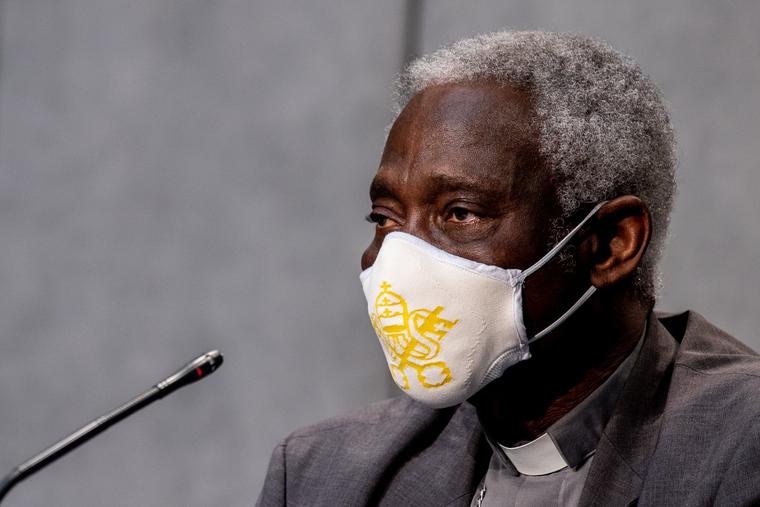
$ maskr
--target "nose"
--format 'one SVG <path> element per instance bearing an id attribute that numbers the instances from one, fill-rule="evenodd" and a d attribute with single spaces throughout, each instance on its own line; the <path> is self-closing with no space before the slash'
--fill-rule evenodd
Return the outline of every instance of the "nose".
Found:
<path id="1" fill-rule="evenodd" d="M 434 240 L 429 223 L 424 213 L 414 210 L 407 215 L 406 220 L 393 230 L 406 233 L 419 238 L 433 245 L 438 246 Z M 376 234 L 372 242 L 369 246 L 363 253 L 361 259 L 361 268 L 364 270 L 373 265 L 385 238 L 385 234 Z"/>
<path id="2" fill-rule="evenodd" d="M 435 245 L 431 230 L 429 217 L 424 212 L 424 210 L 417 210 L 415 209 L 408 212 L 406 221 L 402 225 L 399 230 L 406 233 L 419 238 L 427 242 Z"/>
<path id="3" fill-rule="evenodd" d="M 373 265 L 380 247 L 375 248 L 375 241 L 373 241 L 367 249 L 363 253 L 360 260 L 361 270 L 363 271 Z"/>

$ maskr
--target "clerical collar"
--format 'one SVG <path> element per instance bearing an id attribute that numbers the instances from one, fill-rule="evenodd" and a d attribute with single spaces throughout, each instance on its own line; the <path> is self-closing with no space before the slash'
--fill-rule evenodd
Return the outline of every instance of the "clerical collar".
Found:
<path id="1" fill-rule="evenodd" d="M 499 444 L 505 455 L 513 465 L 517 472 L 523 475 L 544 475 L 553 473 L 569 466 L 559 449 L 548 433 L 545 433 L 535 439 L 522 445 L 515 447 L 507 447 Z"/>
<path id="2" fill-rule="evenodd" d="M 595 390 L 589 396 L 547 429 L 546 433 L 531 441 L 512 447 L 503 446 L 488 438 L 492 448 L 503 460 L 514 468 L 515 474 L 530 475 L 544 475 L 553 473 L 568 467 L 576 469 L 594 453 L 602 434 L 603 430 L 610 418 L 643 343 L 644 339 L 643 335 L 636 347 L 604 383 Z"/>

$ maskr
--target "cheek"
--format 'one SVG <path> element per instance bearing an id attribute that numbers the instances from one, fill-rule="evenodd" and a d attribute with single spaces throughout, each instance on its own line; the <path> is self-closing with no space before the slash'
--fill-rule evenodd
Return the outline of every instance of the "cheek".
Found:
<path id="1" fill-rule="evenodd" d="M 498 224 L 486 238 L 463 245 L 463 256 L 468 257 L 483 263 L 498 266 L 505 269 L 524 269 L 541 256 L 542 252 L 538 246 L 538 242 L 532 237 L 533 231 L 529 228 L 525 228 L 514 220 L 508 219 Z"/>
<path id="2" fill-rule="evenodd" d="M 494 251 L 498 265 L 508 268 L 526 269 L 540 259 L 549 249 L 546 243 L 546 234 L 538 221 L 523 216 L 509 222 L 501 230 L 495 242 L 498 246 Z"/>
<path id="3" fill-rule="evenodd" d="M 499 244 L 491 240 L 472 241 L 467 243 L 452 243 L 444 249 L 455 255 L 485 264 L 504 267 L 503 257 L 500 253 L 501 249 Z"/>

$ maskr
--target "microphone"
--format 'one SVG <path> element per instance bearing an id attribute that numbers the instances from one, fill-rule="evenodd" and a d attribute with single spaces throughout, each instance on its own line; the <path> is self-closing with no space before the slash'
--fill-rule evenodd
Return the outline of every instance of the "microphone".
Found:
<path id="1" fill-rule="evenodd" d="M 143 393 L 110 412 L 94 420 L 28 460 L 17 466 L 6 476 L 0 482 L 0 501 L 18 483 L 52 462 L 144 407 L 184 386 L 197 381 L 214 372 L 223 362 L 223 355 L 217 350 L 212 350 L 200 356 L 189 363 L 172 375 L 159 382 Z"/>

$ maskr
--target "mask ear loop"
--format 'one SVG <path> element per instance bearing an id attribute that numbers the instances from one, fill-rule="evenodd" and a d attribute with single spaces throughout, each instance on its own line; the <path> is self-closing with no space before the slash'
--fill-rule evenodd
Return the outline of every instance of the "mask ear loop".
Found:
<path id="1" fill-rule="evenodd" d="M 560 325 L 568 318 L 594 294 L 597 288 L 592 285 L 578 300 L 575 304 L 560 317 L 547 327 L 532 338 L 528 340 L 529 344 L 534 342 L 543 337 L 555 329 Z"/>
<path id="2" fill-rule="evenodd" d="M 563 249 L 582 228 L 596 213 L 607 201 L 604 201 L 597 204 L 575 228 L 574 228 L 548 252 L 544 256 L 531 266 L 522 272 L 517 281 L 522 282 L 529 276 L 542 267 L 554 257 Z"/>
<path id="3" fill-rule="evenodd" d="M 522 285 L 527 277 L 534 273 L 548 262 L 560 252 L 597 212 L 608 201 L 604 201 L 597 204 L 576 227 L 575 227 L 544 256 L 531 266 L 522 272 L 516 280 L 515 285 Z M 531 343 L 543 337 L 555 329 L 574 313 L 594 294 L 596 288 L 592 285 L 564 314 L 547 327 L 527 341 Z"/>

